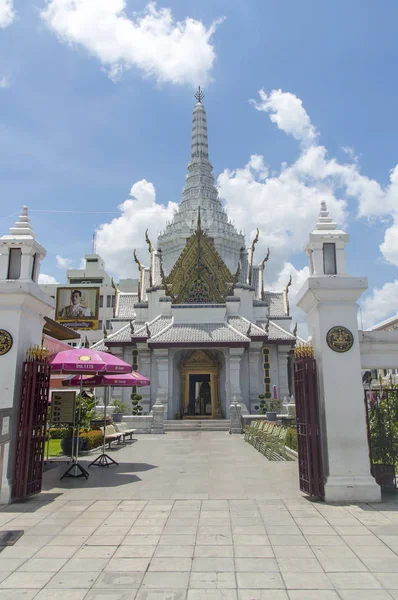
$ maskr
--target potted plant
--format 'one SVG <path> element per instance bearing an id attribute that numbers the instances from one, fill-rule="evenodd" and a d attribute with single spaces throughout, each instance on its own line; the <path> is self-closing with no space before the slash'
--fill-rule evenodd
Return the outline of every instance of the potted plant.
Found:
<path id="1" fill-rule="evenodd" d="M 140 403 L 142 396 L 136 393 L 131 394 L 132 410 L 132 415 L 136 416 L 140 416 L 142 413 L 143 409 Z"/>
<path id="2" fill-rule="evenodd" d="M 276 421 L 278 412 L 281 410 L 281 401 L 275 398 L 274 399 L 270 399 L 268 408 L 266 412 L 267 420 L 270 421 Z"/>
<path id="3" fill-rule="evenodd" d="M 121 422 L 124 414 L 128 414 L 129 410 L 129 406 L 124 402 L 122 400 L 116 399 L 112 401 L 112 405 L 114 406 L 114 411 L 112 414 L 112 418 L 114 422 L 119 423 Z"/>

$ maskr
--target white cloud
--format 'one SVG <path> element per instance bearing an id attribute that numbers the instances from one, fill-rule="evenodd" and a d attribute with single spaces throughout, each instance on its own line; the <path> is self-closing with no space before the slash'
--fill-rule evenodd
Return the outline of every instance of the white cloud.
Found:
<path id="1" fill-rule="evenodd" d="M 72 268 L 73 263 L 72 259 L 61 257 L 63 256 L 57 255 L 56 256 L 57 267 L 62 270 L 66 270 Z"/>
<path id="2" fill-rule="evenodd" d="M 262 88 L 259 92 L 260 97 L 260 101 L 252 101 L 257 110 L 269 113 L 271 121 L 287 134 L 292 135 L 295 139 L 307 144 L 313 143 L 317 136 L 316 128 L 312 125 L 309 116 L 303 107 L 302 102 L 298 97 L 291 93 L 282 92 L 282 90 L 273 90 L 268 96 Z"/>
<path id="3" fill-rule="evenodd" d="M 15 13 L 13 7 L 13 0 L 0 0 L 0 28 L 4 28 L 10 26 L 13 21 L 15 17 Z"/>
<path id="4" fill-rule="evenodd" d="M 144 179 L 132 185 L 130 193 L 131 198 L 124 201 L 119 207 L 122 215 L 114 219 L 109 223 L 102 224 L 97 231 L 96 248 L 106 264 L 106 268 L 115 273 L 120 277 L 129 277 L 137 275 L 137 269 L 133 259 L 133 248 L 137 249 L 138 257 L 143 264 L 148 265 L 148 248 L 145 241 L 145 230 L 149 227 L 149 237 L 155 245 L 158 234 L 172 217 L 178 205 L 169 201 L 167 206 L 157 203 L 154 185 Z"/>
<path id="5" fill-rule="evenodd" d="M 41 13 L 42 18 L 61 40 L 70 44 L 79 44 L 98 59 L 107 70 L 111 79 L 115 80 L 119 78 L 124 69 L 139 68 L 145 76 L 152 76 L 159 82 L 167 82 L 178 84 L 204 85 L 209 81 L 216 54 L 211 40 L 219 21 L 214 22 L 207 28 L 202 22 L 189 17 L 179 22 L 175 20 L 169 8 L 157 8 L 156 2 L 150 2 L 142 14 L 134 13 L 131 18 L 126 14 L 126 0 L 47 0 L 47 6 Z"/>
<path id="6" fill-rule="evenodd" d="M 4 76 L 0 76 L 0 89 L 5 89 L 9 87 L 10 87 L 11 83 L 8 77 Z"/>
<path id="7" fill-rule="evenodd" d="M 57 284 L 58 282 L 55 277 L 52 276 L 47 274 L 41 273 L 39 275 L 38 282 L 40 285 L 49 284 Z"/>
<path id="8" fill-rule="evenodd" d="M 396 314 L 398 310 L 398 305 L 397 301 L 398 295 L 398 279 L 386 283 L 380 288 L 374 288 L 372 295 L 368 296 L 361 304 L 361 314 L 359 319 L 361 327 L 361 318 L 362 316 L 363 326 L 365 329 L 370 327 Z"/>

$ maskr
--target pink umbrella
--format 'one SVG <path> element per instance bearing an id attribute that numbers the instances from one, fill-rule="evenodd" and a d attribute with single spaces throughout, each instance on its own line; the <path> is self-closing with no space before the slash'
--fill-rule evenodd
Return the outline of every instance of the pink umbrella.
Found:
<path id="1" fill-rule="evenodd" d="M 49 361 L 52 370 L 64 373 L 79 373 L 80 381 L 80 399 L 83 386 L 83 372 L 89 372 L 93 374 L 101 373 L 105 374 L 130 373 L 132 370 L 132 366 L 109 353 L 86 348 L 76 348 L 59 352 L 50 356 Z M 79 409 L 77 429 L 77 439 L 76 452 L 73 464 L 63 475 L 61 479 L 65 477 L 84 477 L 88 480 L 89 474 L 78 462 L 78 444 L 80 428 L 80 421 L 81 403 L 79 400 Z M 74 427 L 73 425 L 72 448 L 72 452 L 74 447 Z"/>
<path id="2" fill-rule="evenodd" d="M 52 370 L 56 371 L 60 371 L 64 373 L 80 373 L 84 372 L 113 374 L 120 373 L 131 373 L 132 366 L 109 353 L 86 348 L 73 349 L 59 352 L 51 356 L 49 360 Z"/>
<path id="3" fill-rule="evenodd" d="M 86 387 L 130 387 L 134 386 L 141 387 L 150 385 L 150 380 L 138 373 L 134 372 L 123 375 L 104 375 L 100 374 L 91 376 L 87 375 L 83 376 L 82 386 Z M 79 387 L 81 376 L 79 375 L 75 375 L 62 381 L 62 385 L 66 387 Z"/>

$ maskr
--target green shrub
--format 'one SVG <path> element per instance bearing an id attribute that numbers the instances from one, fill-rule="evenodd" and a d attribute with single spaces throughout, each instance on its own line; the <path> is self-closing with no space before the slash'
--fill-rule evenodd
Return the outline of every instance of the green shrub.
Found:
<path id="1" fill-rule="evenodd" d="M 115 399 L 111 401 L 113 406 L 114 406 L 114 411 L 112 412 L 119 414 L 129 414 L 130 410 L 130 407 L 126 403 L 119 399 Z"/>
<path id="2" fill-rule="evenodd" d="M 289 426 L 288 430 L 285 445 L 295 451 L 299 450 L 298 449 L 297 432 L 295 428 Z"/>
<path id="3" fill-rule="evenodd" d="M 63 427 L 54 427 L 49 429 L 49 435 L 50 439 L 62 439 L 68 436 L 69 430 L 69 428 Z"/>
<path id="4" fill-rule="evenodd" d="M 81 433 L 80 437 L 83 439 L 84 443 L 83 450 L 90 450 L 98 447 L 102 445 L 103 441 L 103 433 L 99 430 L 92 430 L 90 431 Z"/>
<path id="5" fill-rule="evenodd" d="M 141 415 L 143 409 L 140 403 L 142 396 L 136 393 L 132 393 L 134 394 L 131 394 L 132 408 L 132 414 L 138 416 L 136 415 Z"/>

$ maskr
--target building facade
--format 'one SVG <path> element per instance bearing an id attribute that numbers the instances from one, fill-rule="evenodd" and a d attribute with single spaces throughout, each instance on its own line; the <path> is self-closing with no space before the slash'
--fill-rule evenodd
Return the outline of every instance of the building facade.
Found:
<path id="1" fill-rule="evenodd" d="M 158 398 L 164 406 L 166 418 L 190 417 L 229 418 L 229 405 L 235 399 L 242 404 L 242 413 L 255 413 L 259 395 L 264 393 L 269 400 L 276 392 L 279 399 L 288 401 L 292 394 L 290 352 L 296 340 L 295 334 L 290 332 L 291 320 L 289 309 L 289 281 L 284 290 L 268 291 L 264 290 L 264 273 L 269 253 L 258 262 L 254 257 L 259 232 L 247 248 L 244 237 L 230 221 L 219 197 L 209 160 L 206 112 L 202 102 L 203 97 L 199 90 L 193 112 L 191 156 L 180 206 L 154 245 L 145 233 L 148 250 L 146 257 L 133 254 L 140 274 L 137 293 L 122 291 L 115 286 L 115 313 L 112 323 L 118 328 L 93 346 L 98 349 L 109 350 L 129 362 L 151 381 L 151 387 L 141 389 L 143 410 L 147 413 Z M 114 390 L 114 397 L 120 394 L 128 401 L 131 390 Z"/>

